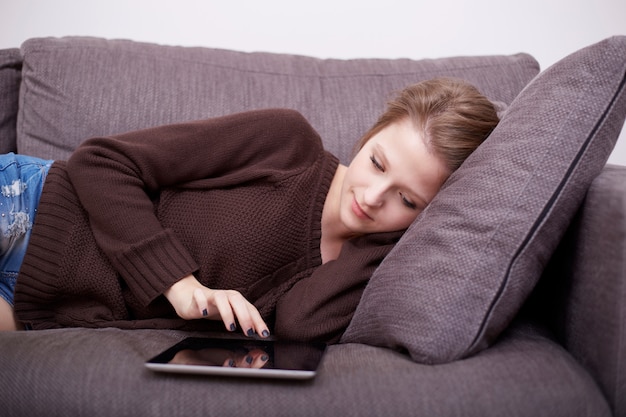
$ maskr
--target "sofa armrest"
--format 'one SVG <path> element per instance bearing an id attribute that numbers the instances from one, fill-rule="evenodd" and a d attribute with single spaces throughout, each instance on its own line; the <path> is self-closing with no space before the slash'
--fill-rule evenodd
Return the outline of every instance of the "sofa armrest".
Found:
<path id="1" fill-rule="evenodd" d="M 0 49 L 0 153 L 16 152 L 16 128 L 18 109 L 19 94 L 21 78 L 22 60 L 20 50 L 16 48 L 10 49 Z"/>
<path id="2" fill-rule="evenodd" d="M 626 415 L 626 166 L 607 165 L 591 186 L 580 210 L 550 264 L 542 281 L 548 281 L 549 291 L 544 292 L 542 303 L 548 320 L 553 322 L 557 336 L 566 349 L 592 374 L 612 406 L 614 415 Z"/>

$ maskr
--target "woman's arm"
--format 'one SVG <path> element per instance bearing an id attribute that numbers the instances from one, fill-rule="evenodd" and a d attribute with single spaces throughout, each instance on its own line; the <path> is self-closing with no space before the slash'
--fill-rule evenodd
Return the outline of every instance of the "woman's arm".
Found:
<path id="1" fill-rule="evenodd" d="M 290 175 L 308 165 L 307 161 L 314 153 L 301 151 L 322 144 L 318 136 L 302 116 L 296 112 L 287 110 L 264 110 L 193 122 L 165 126 L 108 137 L 90 139 L 78 148 L 68 162 L 68 173 L 78 196 L 89 216 L 91 228 L 98 244 L 131 289 L 146 305 L 181 279 L 190 275 L 197 269 L 196 263 L 171 230 L 164 229 L 156 216 L 154 199 L 163 188 L 172 187 L 197 188 L 230 187 L 252 180 Z"/>
<path id="2" fill-rule="evenodd" d="M 284 295 L 279 300 L 276 307 L 276 320 L 274 332 L 278 337 L 296 340 L 316 340 L 332 343 L 337 342 L 349 324 L 366 285 L 376 268 L 393 247 L 403 232 L 391 232 L 359 237 L 345 242 L 338 259 L 322 265 L 309 277 L 299 281 Z"/>
<path id="3" fill-rule="evenodd" d="M 136 244 L 157 236 L 163 231 L 154 213 L 153 198 L 164 188 L 178 186 L 204 188 L 227 187 L 235 186 L 254 179 L 291 174 L 294 169 L 301 169 L 310 153 L 302 152 L 302 142 L 316 135 L 304 118 L 294 111 L 282 110 L 265 110 L 194 122 L 170 125 L 113 136 L 87 140 L 74 153 L 68 162 L 68 173 L 81 203 L 87 211 L 98 242 L 108 254 L 117 254 L 118 246 Z"/>

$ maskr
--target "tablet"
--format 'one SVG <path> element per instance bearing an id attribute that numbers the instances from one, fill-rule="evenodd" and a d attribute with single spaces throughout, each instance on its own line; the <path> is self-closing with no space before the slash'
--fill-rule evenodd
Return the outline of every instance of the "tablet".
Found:
<path id="1" fill-rule="evenodd" d="M 194 337 L 185 339 L 146 362 L 145 366 L 153 371 L 162 372 L 208 375 L 291 379 L 310 379 L 314 377 L 325 352 L 326 345 L 322 343 L 309 343 L 272 340 L 242 339 L 199 338 Z"/>

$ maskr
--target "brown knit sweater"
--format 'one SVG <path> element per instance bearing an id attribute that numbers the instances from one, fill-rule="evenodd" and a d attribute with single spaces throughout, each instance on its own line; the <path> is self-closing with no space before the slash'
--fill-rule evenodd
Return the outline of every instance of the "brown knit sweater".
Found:
<path id="1" fill-rule="evenodd" d="M 56 162 L 48 173 L 29 247 L 16 285 L 15 308 L 19 319 L 38 329 L 61 327 L 96 327 L 200 329 L 217 329 L 221 323 L 204 320 L 186 321 L 178 318 L 162 293 L 178 280 L 192 272 L 207 287 L 236 289 L 254 303 L 279 337 L 336 341 L 349 323 L 368 278 L 399 237 L 398 233 L 380 234 L 354 239 L 345 244 L 338 259 L 321 265 L 320 244 L 322 208 L 339 160 L 324 150 L 319 136 L 300 114 L 287 110 L 263 110 L 201 121 L 165 126 L 104 138 L 92 138 L 79 147 L 68 162 Z"/>

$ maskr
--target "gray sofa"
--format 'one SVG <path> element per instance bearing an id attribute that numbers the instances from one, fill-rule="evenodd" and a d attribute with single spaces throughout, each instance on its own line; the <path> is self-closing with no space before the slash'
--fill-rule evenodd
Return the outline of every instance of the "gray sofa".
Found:
<path id="1" fill-rule="evenodd" d="M 454 175 L 373 276 L 340 344 L 330 346 L 317 377 L 308 383 L 156 374 L 144 368 L 144 361 L 190 333 L 153 329 L 76 328 L 0 333 L 0 413 L 4 416 L 411 416 L 626 416 L 626 167 L 605 164 L 626 116 L 626 37 L 613 37 L 578 51 L 540 73 L 538 63 L 528 54 L 412 60 L 323 60 L 302 56 L 177 47 L 90 38 L 30 39 L 18 49 L 0 50 L 0 150 L 58 159 L 66 158 L 81 141 L 93 136 L 265 107 L 288 107 L 300 110 L 320 133 L 328 149 L 348 164 L 354 143 L 379 114 L 391 92 L 411 83 L 439 75 L 465 78 L 503 107 L 503 120 L 491 136 Z"/>

